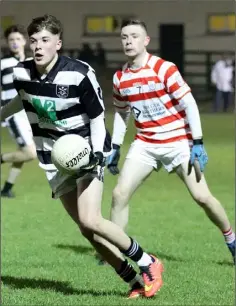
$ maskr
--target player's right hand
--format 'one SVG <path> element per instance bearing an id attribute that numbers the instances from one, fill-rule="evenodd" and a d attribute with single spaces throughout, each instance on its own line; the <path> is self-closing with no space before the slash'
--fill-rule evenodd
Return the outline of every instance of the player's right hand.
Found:
<path id="1" fill-rule="evenodd" d="M 115 144 L 113 144 L 113 149 L 111 154 L 108 158 L 107 167 L 111 174 L 115 175 L 119 174 L 118 164 L 120 157 L 120 146 Z"/>
<path id="2" fill-rule="evenodd" d="M 94 152 L 96 153 L 91 152 L 90 155 L 90 159 L 89 164 L 86 165 L 81 167 L 80 170 L 83 171 L 88 171 L 88 172 L 94 169 L 96 166 L 101 165 L 102 165 L 104 159 L 103 154 L 102 152 Z"/>
<path id="3" fill-rule="evenodd" d="M 190 162 L 193 167 L 194 165 L 194 163 L 196 159 L 199 163 L 201 172 L 203 172 L 208 161 L 208 157 L 206 151 L 204 147 L 203 142 L 202 140 L 193 140 L 193 146 L 191 150 Z"/>

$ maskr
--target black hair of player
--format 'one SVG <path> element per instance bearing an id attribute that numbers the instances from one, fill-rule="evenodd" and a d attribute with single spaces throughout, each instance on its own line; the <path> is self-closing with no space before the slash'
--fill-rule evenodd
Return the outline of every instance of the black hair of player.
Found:
<path id="1" fill-rule="evenodd" d="M 15 25 L 10 26 L 4 31 L 4 35 L 5 39 L 8 39 L 9 35 L 13 33 L 19 33 L 23 36 L 25 37 L 26 36 L 26 32 L 23 26 L 15 24 Z"/>
<path id="2" fill-rule="evenodd" d="M 29 37 L 34 34 L 39 32 L 43 30 L 47 30 L 48 31 L 54 35 L 59 35 L 59 38 L 62 39 L 63 32 L 63 28 L 61 23 L 55 16 L 47 14 L 44 15 L 33 19 L 32 20 L 27 29 L 27 30 Z"/>
<path id="3" fill-rule="evenodd" d="M 121 29 L 127 26 L 132 25 L 137 25 L 141 26 L 147 33 L 147 26 L 146 26 L 145 22 L 142 21 L 138 19 L 126 19 L 128 20 L 124 20 L 121 25 Z"/>

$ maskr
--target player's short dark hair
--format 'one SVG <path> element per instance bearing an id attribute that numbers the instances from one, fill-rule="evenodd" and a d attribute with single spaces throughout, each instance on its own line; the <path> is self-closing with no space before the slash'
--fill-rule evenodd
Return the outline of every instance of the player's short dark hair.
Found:
<path id="1" fill-rule="evenodd" d="M 61 22 L 54 16 L 47 14 L 44 15 L 33 19 L 32 20 L 27 29 L 28 35 L 30 36 L 41 31 L 45 29 L 46 30 L 55 35 L 59 35 L 60 39 L 62 39 L 63 29 Z"/>
<path id="2" fill-rule="evenodd" d="M 19 33 L 23 35 L 24 37 L 26 34 L 26 32 L 23 26 L 15 24 L 16 25 L 13 25 L 9 27 L 4 31 L 4 35 L 5 39 L 8 39 L 9 35 L 13 33 Z"/>
<path id="3" fill-rule="evenodd" d="M 121 25 L 121 30 L 124 27 L 131 25 L 137 25 L 141 26 L 147 33 L 147 27 L 145 23 L 145 22 L 142 21 L 138 19 L 126 19 L 128 20 L 124 20 Z"/>

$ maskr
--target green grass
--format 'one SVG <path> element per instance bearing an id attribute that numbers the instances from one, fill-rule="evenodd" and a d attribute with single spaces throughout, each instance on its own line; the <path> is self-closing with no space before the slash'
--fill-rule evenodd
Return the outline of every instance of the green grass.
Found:
<path id="1" fill-rule="evenodd" d="M 129 301 L 125 299 L 127 288 L 109 266 L 98 266 L 92 249 L 63 210 L 60 202 L 50 199 L 51 193 L 42 170 L 34 162 L 26 165 L 15 187 L 16 199 L 10 200 L 2 199 L 2 301 L 3 305 L 234 305 L 234 268 L 231 262 L 231 257 L 218 230 L 208 220 L 201 209 L 196 206 L 182 184 L 175 175 L 168 175 L 164 170 L 158 174 L 154 173 L 137 192 L 130 203 L 130 221 L 128 230 L 129 234 L 135 237 L 145 249 L 158 255 L 165 263 L 164 285 L 161 291 L 154 299 Z M 228 213 L 232 222 L 234 222 L 234 119 L 233 115 L 203 115 L 202 120 L 204 131 L 204 137 L 209 158 L 206 176 L 212 191 L 222 202 Z M 105 216 L 108 216 L 112 190 L 118 178 L 106 173 L 103 208 Z M 15 148 L 4 128 L 2 132 L 2 152 Z M 131 128 L 122 151 L 124 157 L 135 130 Z M 3 164 L 2 169 L 2 183 L 7 176 L 8 165 Z M 110 116 L 107 121 L 110 128 L 113 123 Z"/>

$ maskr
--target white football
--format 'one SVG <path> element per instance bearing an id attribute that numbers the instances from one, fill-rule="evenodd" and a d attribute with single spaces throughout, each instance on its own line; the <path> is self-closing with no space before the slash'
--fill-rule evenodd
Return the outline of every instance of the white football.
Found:
<path id="1" fill-rule="evenodd" d="M 51 158 L 53 163 L 58 170 L 63 173 L 69 174 L 73 174 L 77 171 L 83 166 L 87 165 L 89 163 L 89 159 L 91 150 L 91 148 L 87 140 L 80 136 L 75 134 L 69 134 L 61 137 L 54 143 L 51 153 Z"/>

